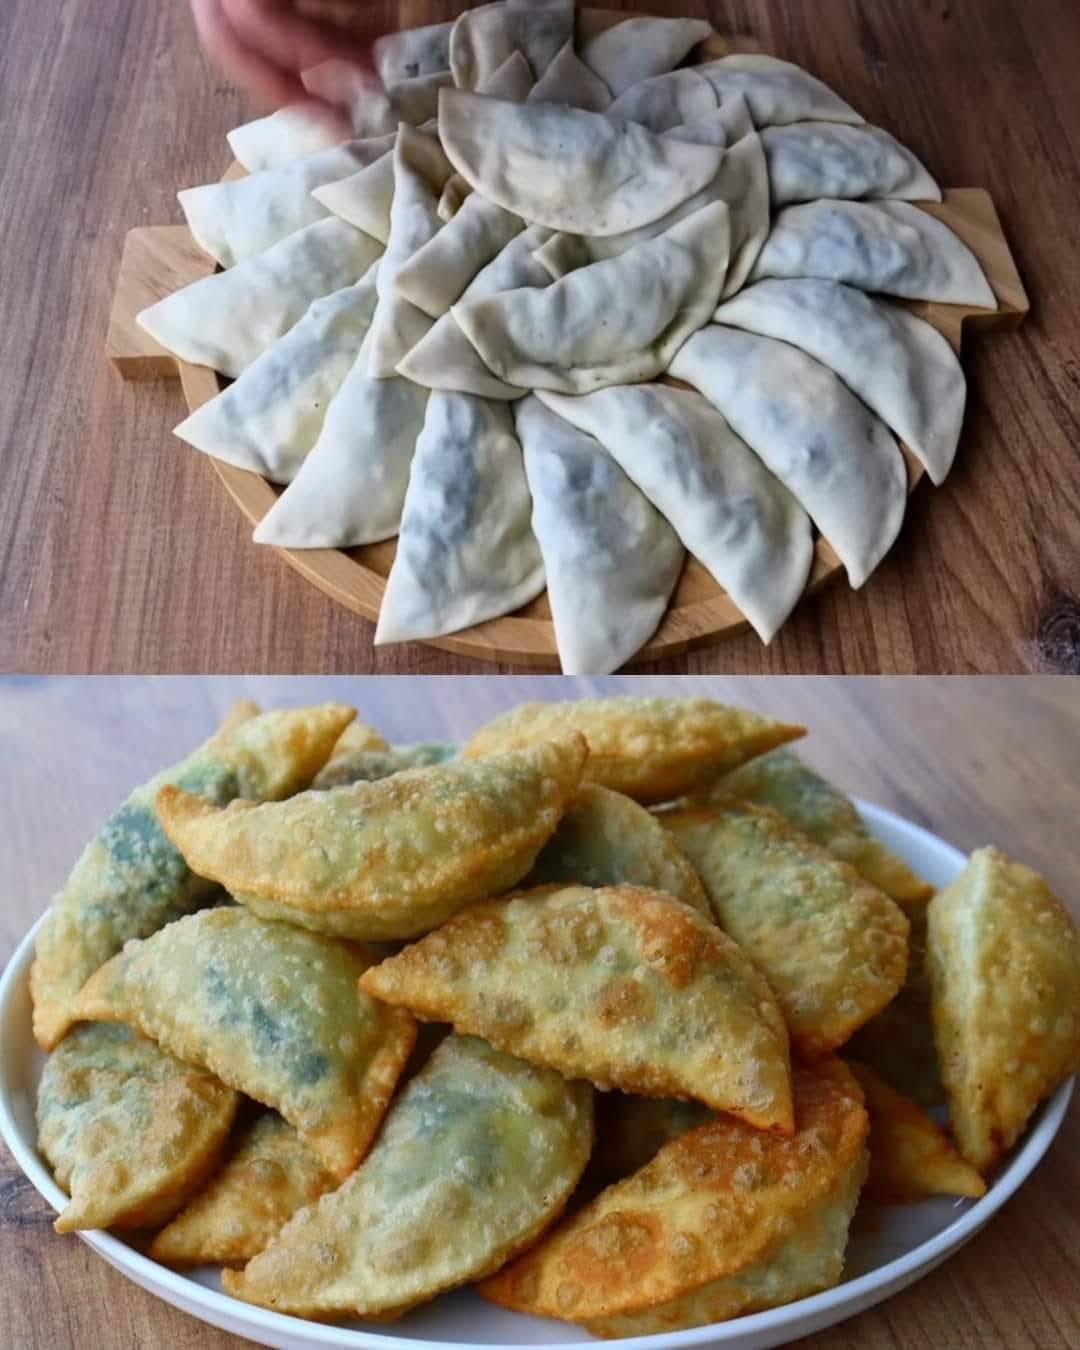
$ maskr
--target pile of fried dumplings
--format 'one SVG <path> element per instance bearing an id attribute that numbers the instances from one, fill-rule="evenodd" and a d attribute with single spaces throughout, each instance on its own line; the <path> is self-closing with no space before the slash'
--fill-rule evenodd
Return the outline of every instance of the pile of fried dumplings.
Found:
<path id="1" fill-rule="evenodd" d="M 391 1319 L 462 1284 L 504 1308 L 572 1322 L 608 1338 L 707 1324 L 790 1302 L 838 1283 L 859 1197 L 904 1204 L 937 1194 L 979 1198 L 1039 1103 L 1080 1066 L 1080 938 L 1068 912 L 1037 873 L 988 846 L 938 894 L 868 831 L 852 801 L 789 749 L 805 728 L 701 698 L 626 697 L 520 705 L 480 728 L 465 745 L 392 746 L 339 704 L 265 712 L 243 703 L 202 747 L 133 792 L 86 847 L 39 929 L 31 980 L 35 1039 L 48 1054 L 37 1099 L 38 1146 L 69 1198 L 56 1230 L 113 1228 L 170 1267 L 221 1264 L 223 1288 L 236 1298 L 299 1317 Z"/>

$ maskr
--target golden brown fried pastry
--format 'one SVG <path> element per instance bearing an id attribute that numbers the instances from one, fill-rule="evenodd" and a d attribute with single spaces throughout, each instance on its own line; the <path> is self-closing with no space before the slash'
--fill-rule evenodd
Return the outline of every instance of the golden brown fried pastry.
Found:
<path id="1" fill-rule="evenodd" d="M 340 936 L 365 939 L 408 938 L 429 930 L 469 902 L 508 890 L 525 875 L 577 789 L 587 752 L 582 736 L 572 733 L 530 748 L 479 761 L 461 761 L 399 773 L 381 781 L 301 794 L 277 806 L 237 803 L 223 812 L 194 796 L 166 787 L 158 796 L 158 811 L 165 831 L 199 875 L 215 878 L 257 914 Z"/>
<path id="2" fill-rule="evenodd" d="M 356 990 L 356 982 L 370 962 L 362 948 L 287 925 L 263 920 L 239 906 L 199 912 L 175 923 L 145 941 L 131 943 L 92 977 L 79 996 L 75 1012 L 82 1017 L 127 1023 L 188 1062 L 210 1070 L 229 1085 L 280 1112 L 337 1178 L 349 1175 L 368 1149 L 416 1037 L 413 1019 L 399 1009 L 388 1008 Z"/>
<path id="3" fill-rule="evenodd" d="M 691 860 L 703 882 L 718 921 L 766 976 L 783 1010 L 794 1047 L 805 1057 L 816 1057 L 843 1044 L 855 1030 L 888 1003 L 902 986 L 906 972 L 908 922 L 896 904 L 854 870 L 808 839 L 774 811 L 750 804 L 726 807 L 680 808 L 658 816 Z"/>
<path id="4" fill-rule="evenodd" d="M 868 829 L 850 798 L 803 762 L 790 750 L 780 749 L 750 761 L 705 789 L 691 805 L 726 805 L 741 800 L 773 808 L 806 835 L 840 859 L 851 864 L 864 878 L 900 903 L 927 901 L 933 889 L 915 874 L 900 857 L 890 852 Z"/>
<path id="5" fill-rule="evenodd" d="M 640 1171 L 611 1187 L 560 1224 L 528 1253 L 476 1287 L 484 1297 L 509 1309 L 581 1323 L 595 1334 L 610 1336 L 647 1334 L 728 1319 L 794 1300 L 835 1284 L 841 1275 L 848 1228 L 866 1170 L 867 1119 L 856 1084 L 832 1070 L 796 1068 L 794 1082 L 797 1131 L 792 1139 L 766 1135 L 728 1118 L 718 1118 L 671 1141 Z"/>
<path id="6" fill-rule="evenodd" d="M 449 1036 L 396 1100 L 369 1158 L 343 1186 L 295 1215 L 274 1241 L 241 1272 L 223 1271 L 223 1285 L 229 1294 L 282 1312 L 323 1318 L 352 1313 L 390 1319 L 443 1291 L 484 1276 L 535 1240 L 562 1210 L 584 1168 L 592 1142 L 592 1090 L 585 1083 L 570 1083 L 554 1072 L 526 1064 L 475 1039 Z"/>
<path id="7" fill-rule="evenodd" d="M 541 851 L 524 885 L 537 885 L 559 882 L 572 882 L 593 887 L 623 883 L 663 891 L 689 904 L 711 919 L 712 913 L 700 879 L 669 833 L 665 831 L 645 808 L 622 794 L 594 784 L 583 784 L 567 809 L 553 836 Z"/>
<path id="8" fill-rule="evenodd" d="M 715 1119 L 715 1113 L 699 1102 L 641 1097 L 615 1091 L 598 1094 L 596 1105 L 596 1140 L 586 1177 L 606 1184 L 620 1180 L 643 1167 L 666 1145 L 689 1131 Z"/>
<path id="9" fill-rule="evenodd" d="M 220 1171 L 155 1237 L 148 1253 L 152 1259 L 171 1265 L 195 1265 L 209 1263 L 244 1263 L 263 1249 L 297 1210 L 313 1202 L 338 1184 L 292 1126 L 272 1110 L 244 1123 L 237 1132 L 231 1151 Z"/>
<path id="10" fill-rule="evenodd" d="M 142 1228 L 165 1222 L 204 1182 L 217 1163 L 237 1109 L 238 1095 L 209 1073 L 182 1063 L 127 1027 L 92 1023 L 74 1028 L 46 1061 L 37 1096 L 38 1146 L 71 1199 L 54 1224 L 57 1232 L 99 1228 Z"/>
<path id="11" fill-rule="evenodd" d="M 503 1050 L 605 1088 L 617 1087 L 644 1095 L 696 1098 L 762 1128 L 790 1132 L 792 1125 L 787 1039 L 780 1011 L 765 980 L 735 944 L 699 913 L 659 892 L 625 886 L 596 889 L 574 886 L 537 889 L 505 900 L 474 905 L 425 938 L 365 973 L 360 986 L 379 999 L 409 1008 L 425 1019 L 451 1022 L 458 1031 L 480 1035 Z"/>
<path id="12" fill-rule="evenodd" d="M 935 897 L 929 906 L 928 959 L 935 1041 L 949 1105 L 950 1126 L 963 1156 L 985 1175 L 1018 1139 L 1035 1107 L 1080 1066 L 1080 941 L 1074 921 L 1040 875 L 990 847 L 973 852 L 962 875 Z"/>
<path id="13" fill-rule="evenodd" d="M 943 1194 L 979 1198 L 987 1189 L 978 1171 L 961 1157 L 943 1129 L 912 1099 L 897 1091 L 870 1069 L 858 1062 L 848 1060 L 848 1066 L 862 1088 L 870 1123 L 870 1168 L 866 1186 L 867 1193 L 879 1202 L 892 1204 L 918 1201 L 928 1196 Z"/>
<path id="14" fill-rule="evenodd" d="M 218 734 L 235 730 L 239 726 L 257 716 L 261 713 L 260 705 L 252 699 L 244 698 L 236 701 L 228 708 L 222 720 L 218 730 Z"/>
<path id="15" fill-rule="evenodd" d="M 606 699 L 522 704 L 482 727 L 465 746 L 465 756 L 479 757 L 528 746 L 570 729 L 584 734 L 590 749 L 585 779 L 609 787 L 646 804 L 665 801 L 690 792 L 749 759 L 805 734 L 805 728 L 786 724 L 769 717 L 699 698 L 622 697 Z"/>
<path id="16" fill-rule="evenodd" d="M 72 1023 L 72 1005 L 85 981 L 130 939 L 147 937 L 169 922 L 210 902 L 215 888 L 210 881 L 193 873 L 162 831 L 153 805 L 162 784 L 175 784 L 205 803 L 223 804 L 238 796 L 262 800 L 279 799 L 307 786 L 323 764 L 355 710 L 330 703 L 324 706 L 267 713 L 224 729 L 176 765 L 136 789 L 85 848 L 39 929 L 30 980 L 34 1006 L 34 1035 L 42 1049 L 52 1049 Z"/>
<path id="17" fill-rule="evenodd" d="M 375 782 L 412 768 L 421 768 L 444 763 L 458 756 L 459 747 L 450 743 L 426 742 L 409 745 L 357 750 L 333 759 L 316 778 L 313 787 L 320 789 L 342 786 L 357 782 Z"/>

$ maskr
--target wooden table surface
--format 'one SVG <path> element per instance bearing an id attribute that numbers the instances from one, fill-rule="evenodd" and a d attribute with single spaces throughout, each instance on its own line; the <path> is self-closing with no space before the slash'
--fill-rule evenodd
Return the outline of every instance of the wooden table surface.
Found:
<path id="1" fill-rule="evenodd" d="M 247 679 L 9 680 L 0 682 L 0 865 L 5 895 L 0 910 L 0 965 L 41 909 L 113 802 L 207 734 L 233 699 L 252 695 L 266 706 L 338 698 L 354 704 L 391 739 L 461 738 L 491 715 L 523 699 L 597 691 L 672 692 L 671 679 L 577 681 L 529 677 L 494 680 Z M 679 693 L 700 692 L 803 721 L 810 727 L 806 757 L 845 787 L 925 825 L 966 850 L 991 841 L 1043 871 L 1080 917 L 1080 780 L 1080 684 L 1067 680 L 772 680 L 697 678 L 679 681 Z M 1080 1346 L 1080 1113 L 1075 1104 L 1059 1138 L 1035 1175 L 983 1232 L 946 1264 L 889 1302 L 799 1344 L 806 1350 L 1017 1350 Z M 0 1147 L 0 1346 L 14 1350 L 114 1350 L 167 1346 L 174 1350 L 220 1350 L 242 1343 L 172 1309 L 110 1269 L 74 1237 L 54 1234 L 51 1212 Z"/>
<path id="2" fill-rule="evenodd" d="M 6 0 L 0 7 L 0 341 L 0 428 L 5 490 L 0 496 L 0 669 L 33 671 L 358 671 L 446 673 L 493 669 L 419 645 L 372 651 L 372 626 L 321 596 L 251 535 L 206 461 L 169 436 L 183 409 L 175 383 L 124 385 L 103 359 L 101 344 L 124 233 L 134 225 L 180 221 L 175 189 L 216 178 L 229 161 L 223 133 L 253 111 L 205 62 L 195 45 L 185 0 Z M 666 667 L 691 672 L 1009 672 L 1080 669 L 1080 211 L 1080 29 L 1075 0 L 636 0 L 625 8 L 707 15 L 719 31 L 751 34 L 776 53 L 803 63 L 919 153 L 944 185 L 987 187 L 993 194 L 1036 308 L 1023 330 L 973 342 L 967 355 L 971 408 L 957 466 L 945 488 L 919 487 L 898 546 L 861 594 L 840 583 L 804 605 L 768 651 L 750 634 L 728 639 Z M 373 4 L 390 28 L 444 19 L 466 6 L 455 0 Z"/>

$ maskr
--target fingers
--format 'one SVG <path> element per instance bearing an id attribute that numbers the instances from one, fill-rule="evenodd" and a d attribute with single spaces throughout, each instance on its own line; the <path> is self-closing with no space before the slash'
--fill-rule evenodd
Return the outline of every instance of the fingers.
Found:
<path id="1" fill-rule="evenodd" d="M 191 0 L 192 11 L 198 36 L 208 54 L 228 76 L 242 86 L 260 103 L 270 107 L 280 107 L 309 97 L 301 84 L 295 69 L 279 66 L 257 47 L 251 48 L 243 42 L 231 23 L 222 0 Z"/>
<path id="2" fill-rule="evenodd" d="M 239 41 L 281 70 L 299 71 L 335 56 L 341 55 L 342 41 L 317 24 L 298 16 L 290 5 L 279 0 L 224 0 L 228 20 Z"/>

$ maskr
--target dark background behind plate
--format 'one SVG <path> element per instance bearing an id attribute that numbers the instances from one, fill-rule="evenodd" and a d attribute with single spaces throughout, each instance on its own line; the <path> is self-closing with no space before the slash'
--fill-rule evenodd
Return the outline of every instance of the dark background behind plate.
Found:
<path id="1" fill-rule="evenodd" d="M 103 340 L 123 237 L 130 226 L 181 220 L 175 190 L 217 178 L 230 160 L 223 133 L 254 112 L 201 58 L 183 0 L 4 0 L 0 7 L 0 356 L 0 668 L 32 671 L 337 670 L 443 673 L 499 669 L 416 645 L 372 651 L 372 626 L 324 598 L 267 549 L 250 544 L 249 530 L 203 458 L 170 436 L 184 409 L 177 384 L 122 384 L 103 357 Z M 861 594 L 840 582 L 804 604 L 768 650 L 751 633 L 728 639 L 667 666 L 686 672 L 1016 672 L 1080 667 L 1080 81 L 1080 18 L 1075 0 L 733 0 L 722 4 L 642 0 L 626 9 L 706 15 L 720 31 L 754 35 L 767 49 L 802 63 L 917 152 L 943 184 L 990 189 L 1036 308 L 1022 330 L 969 343 L 970 411 L 956 469 L 943 489 L 917 491 L 898 545 Z M 442 20 L 468 6 L 432 0 L 371 4 L 391 28 Z"/>
<path id="2" fill-rule="evenodd" d="M 1080 919 L 1080 682 L 1065 679 L 775 680 L 635 678 L 592 680 L 530 677 L 497 679 L 40 679 L 0 681 L 0 965 L 61 883 L 85 841 L 131 789 L 209 735 L 232 700 L 248 695 L 269 706 L 342 698 L 391 739 L 464 738 L 490 716 L 522 700 L 615 692 L 705 694 L 806 723 L 812 731 L 799 750 L 845 788 L 920 823 L 965 851 L 991 841 L 1042 871 Z M 1080 1107 L 1075 1102 L 1056 1143 L 1028 1183 L 969 1245 L 925 1279 L 875 1309 L 797 1344 L 807 1350 L 1059 1350 L 1080 1345 Z M 50 1212 L 0 1145 L 0 1347 L 4 1350 L 159 1350 L 230 1350 L 244 1343 L 185 1316 L 130 1283 L 74 1238 L 55 1235 Z"/>

